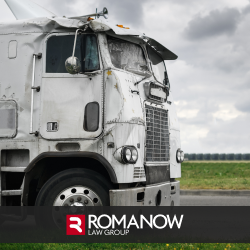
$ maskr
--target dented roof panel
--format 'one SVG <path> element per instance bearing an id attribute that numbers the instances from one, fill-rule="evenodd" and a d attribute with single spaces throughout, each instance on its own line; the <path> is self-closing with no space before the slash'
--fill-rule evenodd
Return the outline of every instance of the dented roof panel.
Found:
<path id="1" fill-rule="evenodd" d="M 143 35 L 143 34 L 135 30 L 130 28 L 131 27 L 126 27 L 122 28 L 117 26 L 117 24 L 112 23 L 105 19 L 100 18 L 98 19 L 97 19 L 90 21 L 90 27 L 91 27 L 93 31 L 97 32 L 98 31 L 105 31 L 112 30 L 118 35 L 128 35 L 139 36 Z"/>
<path id="2" fill-rule="evenodd" d="M 19 20 L 8 22 L 0 22 L 0 34 L 11 34 L 32 33 L 47 33 L 71 31 L 79 28 L 82 28 L 86 23 L 80 20 L 70 19 L 59 17 L 52 18 L 48 17 L 40 17 L 42 18 L 38 18 Z"/>
<path id="3" fill-rule="evenodd" d="M 161 44 L 155 40 L 151 38 L 144 35 L 136 30 L 132 29 L 121 28 L 107 20 L 101 18 L 93 20 L 89 22 L 85 19 L 87 18 L 72 19 L 60 17 L 40 17 L 42 18 L 37 18 L 0 23 L 0 34 L 10 34 L 33 33 L 42 33 L 65 32 L 73 31 L 79 28 L 83 28 L 87 25 L 95 32 L 108 32 L 112 31 L 118 36 L 136 37 L 138 39 L 145 42 L 154 49 L 161 55 L 164 60 L 173 60 L 177 59 L 177 55 L 176 55 Z"/>

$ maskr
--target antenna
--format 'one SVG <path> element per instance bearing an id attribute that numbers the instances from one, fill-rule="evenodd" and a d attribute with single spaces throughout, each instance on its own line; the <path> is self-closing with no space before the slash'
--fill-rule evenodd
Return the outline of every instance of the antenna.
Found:
<path id="1" fill-rule="evenodd" d="M 96 9 L 96 13 L 86 15 L 82 16 L 74 17 L 67 17 L 70 19 L 79 19 L 83 17 L 89 17 L 94 16 L 98 18 L 101 16 L 102 16 L 106 19 L 108 19 L 108 10 L 105 6 L 101 12 L 97 12 L 97 7 Z"/>

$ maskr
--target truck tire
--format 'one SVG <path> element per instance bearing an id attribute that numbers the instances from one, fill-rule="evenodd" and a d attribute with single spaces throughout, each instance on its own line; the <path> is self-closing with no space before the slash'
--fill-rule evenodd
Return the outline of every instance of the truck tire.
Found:
<path id="1" fill-rule="evenodd" d="M 44 185 L 40 191 L 36 200 L 35 206 L 110 206 L 109 194 L 109 190 L 112 189 L 112 184 L 104 177 L 100 174 L 94 171 L 87 169 L 73 168 L 75 169 L 69 169 L 58 173 L 49 179 Z"/>
<path id="2" fill-rule="evenodd" d="M 113 188 L 112 184 L 104 177 L 98 173 L 92 170 L 75 168 L 76 169 L 70 169 L 60 172 L 52 177 L 44 184 L 37 197 L 35 205 L 35 217 L 36 225 L 40 228 L 46 229 L 46 232 L 60 228 L 61 230 L 65 230 L 66 220 L 66 213 L 72 214 L 72 208 L 74 214 L 81 214 L 85 212 L 88 206 L 110 206 L 109 195 L 109 190 Z M 60 206 L 64 206 L 61 210 Z M 75 205 L 75 208 L 71 207 Z"/>

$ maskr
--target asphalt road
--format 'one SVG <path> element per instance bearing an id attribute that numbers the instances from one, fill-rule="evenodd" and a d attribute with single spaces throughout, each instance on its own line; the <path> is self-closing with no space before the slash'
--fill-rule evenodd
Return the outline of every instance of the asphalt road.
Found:
<path id="1" fill-rule="evenodd" d="M 180 199 L 180 205 L 183 206 L 250 206 L 250 196 L 203 196 L 196 196 L 182 195 Z"/>

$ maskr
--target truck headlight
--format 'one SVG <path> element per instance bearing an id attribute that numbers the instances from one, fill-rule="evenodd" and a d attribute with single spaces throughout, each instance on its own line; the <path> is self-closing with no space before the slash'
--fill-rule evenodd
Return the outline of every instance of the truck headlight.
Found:
<path id="1" fill-rule="evenodd" d="M 176 153 L 176 159 L 178 163 L 182 163 L 184 160 L 184 152 L 180 149 L 178 149 Z"/>
<path id="2" fill-rule="evenodd" d="M 131 146 L 123 146 L 119 148 L 114 152 L 114 158 L 121 163 L 126 164 L 135 164 L 137 162 L 138 158 L 138 152 L 136 148 L 137 147 Z"/>
<path id="3" fill-rule="evenodd" d="M 125 157 L 124 157 L 127 162 L 129 162 L 131 160 L 132 154 L 131 150 L 128 148 L 127 148 L 123 151 L 125 151 Z"/>
<path id="4" fill-rule="evenodd" d="M 138 157 L 138 153 L 135 147 L 134 149 L 133 147 L 132 152 L 132 159 L 135 163 L 137 161 Z"/>
<path id="5" fill-rule="evenodd" d="M 132 164 L 136 163 L 136 162 L 138 158 L 138 154 L 137 149 L 133 146 L 124 146 L 122 149 L 121 153 L 122 159 L 123 162 L 126 163 Z"/>

